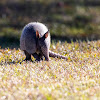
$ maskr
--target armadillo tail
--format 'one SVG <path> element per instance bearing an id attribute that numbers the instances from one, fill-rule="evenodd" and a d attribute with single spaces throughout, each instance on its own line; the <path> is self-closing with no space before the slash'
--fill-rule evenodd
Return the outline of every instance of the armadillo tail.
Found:
<path id="1" fill-rule="evenodd" d="M 49 55 L 50 57 L 54 57 L 55 58 L 56 57 L 62 59 L 66 59 L 67 61 L 67 57 L 61 55 L 53 52 L 49 50 Z"/>

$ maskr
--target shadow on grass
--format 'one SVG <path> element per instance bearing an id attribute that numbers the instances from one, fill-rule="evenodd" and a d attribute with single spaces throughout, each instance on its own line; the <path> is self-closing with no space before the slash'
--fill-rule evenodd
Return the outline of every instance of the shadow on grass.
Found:
<path id="1" fill-rule="evenodd" d="M 13 49 L 14 48 L 18 49 L 19 47 L 19 42 L 20 44 L 19 38 L 12 37 L 8 36 L 10 37 L 5 36 L 1 36 L 3 37 L 0 37 L 0 44 L 1 48 L 4 48 L 2 49 L 7 48 Z"/>
<path id="2" fill-rule="evenodd" d="M 17 60 L 19 61 L 10 61 L 2 63 L 0 63 L 1 66 L 4 65 L 10 64 L 8 65 L 15 64 L 22 64 L 24 62 L 30 62 L 34 63 L 37 62 L 32 60 L 28 61 L 22 60 L 23 61 Z"/>
<path id="3" fill-rule="evenodd" d="M 80 41 L 87 41 L 85 42 L 90 41 L 99 40 L 100 38 L 100 37 L 96 35 L 92 37 L 92 36 L 87 37 L 83 37 L 73 36 L 57 36 L 53 35 L 52 37 L 51 35 L 51 41 L 59 42 L 57 41 L 65 42 L 66 41 L 68 43 Z"/>
<path id="4" fill-rule="evenodd" d="M 10 64 L 8 65 L 13 64 L 19 64 L 17 63 L 21 64 L 23 62 L 19 61 L 15 62 L 17 61 L 12 61 L 10 62 L 0 63 L 0 65 L 5 65 Z"/>

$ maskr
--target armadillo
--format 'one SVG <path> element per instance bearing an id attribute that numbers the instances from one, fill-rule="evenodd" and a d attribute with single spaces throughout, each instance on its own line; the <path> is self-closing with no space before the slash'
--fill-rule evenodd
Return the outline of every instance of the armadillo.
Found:
<path id="1" fill-rule="evenodd" d="M 50 48 L 50 40 L 51 42 L 50 37 L 50 33 L 48 29 L 43 23 L 36 22 L 33 22 L 29 23 L 23 28 L 22 33 L 20 39 L 20 49 L 23 50 L 26 56 L 26 59 L 24 60 L 31 60 L 31 55 L 33 55 L 33 56 L 36 60 L 37 61 L 43 60 L 43 56 L 45 59 L 45 60 L 49 61 L 49 56 L 51 57 L 55 57 L 65 59 L 67 59 L 67 57 L 61 55 L 53 52 L 49 50 Z"/>

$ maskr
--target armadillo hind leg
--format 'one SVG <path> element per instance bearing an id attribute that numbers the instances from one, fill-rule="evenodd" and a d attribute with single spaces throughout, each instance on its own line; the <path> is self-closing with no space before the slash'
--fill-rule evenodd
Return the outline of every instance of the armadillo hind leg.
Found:
<path id="1" fill-rule="evenodd" d="M 35 53 L 33 54 L 32 54 L 35 59 L 35 61 L 38 61 L 43 60 L 42 57 L 43 56 L 39 53 L 40 54 Z"/>
<path id="2" fill-rule="evenodd" d="M 25 49 L 24 52 L 26 57 L 25 61 L 30 60 L 31 60 L 31 54 L 29 54 Z"/>

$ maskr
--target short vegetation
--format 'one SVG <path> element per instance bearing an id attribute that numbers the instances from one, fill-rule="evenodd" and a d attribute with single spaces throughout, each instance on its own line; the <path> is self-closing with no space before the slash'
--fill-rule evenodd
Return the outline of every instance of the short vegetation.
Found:
<path id="1" fill-rule="evenodd" d="M 9 2 L 6 0 L 1 0 L 0 3 L 0 100 L 100 100 L 100 9 L 99 0 L 79 0 L 79 2 L 75 2 L 76 0 L 45 0 L 30 0 L 9 0 Z M 31 61 L 23 61 L 25 57 L 24 53 L 20 50 L 19 45 L 19 41 L 22 29 L 24 25 L 32 21 L 38 21 L 43 23 L 47 25 L 50 30 L 51 36 L 51 46 L 50 48 L 52 51 L 68 57 L 67 61 L 63 59 L 53 58 L 49 58 L 51 59 L 49 62 L 45 61 L 35 62 L 33 56 Z M 98 1 L 98 3 L 95 2 Z"/>
<path id="2" fill-rule="evenodd" d="M 66 43 L 58 42 L 57 43 L 53 42 L 51 46 L 51 50 L 57 53 L 59 53 L 68 57 L 68 60 L 66 61 L 62 59 L 54 58 L 49 58 L 51 59 L 49 62 L 45 61 L 38 62 L 34 62 L 34 58 L 32 57 L 33 62 L 23 62 L 21 61 L 25 59 L 25 56 L 21 50 L 19 48 L 18 50 L 14 49 L 0 49 L 0 100 L 99 100 L 100 98 L 100 41 L 98 40 L 99 41 L 77 42 Z"/>

